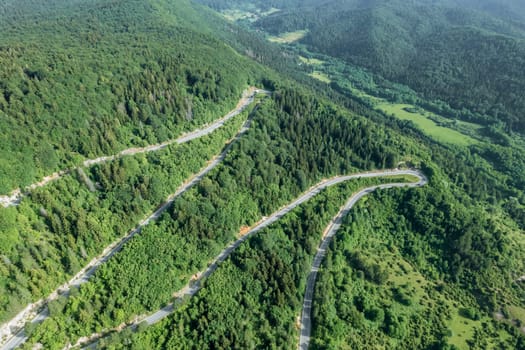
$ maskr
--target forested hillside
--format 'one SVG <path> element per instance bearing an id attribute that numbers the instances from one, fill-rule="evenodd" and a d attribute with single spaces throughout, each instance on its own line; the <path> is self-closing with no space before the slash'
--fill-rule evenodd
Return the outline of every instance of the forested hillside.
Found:
<path id="1" fill-rule="evenodd" d="M 77 164 L 82 159 L 115 153 L 125 148 L 155 143 L 173 138 L 185 130 L 189 130 L 210 121 L 231 108 L 254 75 L 248 60 L 234 54 L 232 50 L 221 42 L 205 34 L 206 26 L 194 27 L 184 23 L 184 18 L 191 18 L 191 6 L 183 2 L 174 16 L 166 19 L 160 15 L 169 9 L 156 2 L 126 1 L 102 1 L 76 6 L 66 1 L 23 1 L 3 4 L 0 41 L 0 128 L 3 139 L 0 143 L 0 193 L 6 193 L 20 186 L 25 186 L 55 171 Z"/>
<path id="2" fill-rule="evenodd" d="M 478 158 L 459 158 L 465 156 L 420 139 L 417 135 L 402 136 L 403 129 L 378 130 L 362 117 L 333 109 L 331 105 L 296 86 L 277 86 L 273 101 L 264 103 L 255 116 L 256 124 L 221 167 L 193 191 L 177 201 L 170 218 L 166 216 L 134 244 L 129 246 L 119 259 L 111 263 L 74 298 L 60 301 L 52 317 L 33 333 L 32 342 L 42 342 L 51 348 L 60 348 L 67 339 L 73 342 L 84 332 L 75 315 L 86 317 L 88 331 L 118 324 L 123 318 L 115 318 L 111 309 L 100 315 L 91 305 L 119 305 L 129 290 L 110 287 L 109 300 L 95 292 L 112 279 L 134 279 L 134 254 L 166 237 L 187 242 L 186 231 L 212 247 L 210 240 L 223 240 L 243 224 L 243 219 L 267 215 L 281 205 L 283 197 L 289 201 L 316 178 L 349 171 L 340 166 L 347 164 L 365 168 L 388 165 L 377 156 L 385 151 L 380 145 L 387 145 L 404 159 L 424 160 L 422 167 L 431 180 L 427 188 L 412 190 L 392 190 L 368 200 L 345 220 L 344 237 L 333 245 L 316 292 L 313 348 L 330 349 L 353 345 L 358 349 L 386 343 L 391 348 L 445 348 L 452 342 L 462 349 L 482 349 L 484 344 L 496 344 L 505 349 L 522 348 L 524 339 L 517 328 L 508 323 L 492 321 L 492 310 L 502 310 L 512 318 L 517 317 L 524 291 L 523 286 L 513 282 L 517 272 L 524 268 L 522 234 L 513 221 L 496 206 L 487 205 L 488 190 L 480 190 L 474 184 L 489 184 L 491 176 L 500 176 Z M 136 335 L 128 328 L 121 333 L 116 332 L 98 343 L 101 348 L 163 349 L 215 347 L 295 348 L 298 334 L 297 323 L 308 270 L 322 232 L 345 198 L 363 183 L 350 183 L 324 193 L 245 242 L 207 281 L 198 295 L 177 305 L 175 313 L 166 320 L 152 327 L 140 326 Z M 144 293 L 131 297 L 133 307 L 143 304 L 136 312 L 156 302 L 155 295 Z M 171 271 L 162 262 L 143 275 L 145 286 L 158 278 L 155 271 Z M 179 266 L 201 255 L 191 242 L 193 254 L 177 253 Z M 212 208 L 223 206 L 233 215 L 227 220 Z M 177 279 L 165 273 L 162 287 Z M 60 330 L 59 337 L 48 337 L 55 328 Z M 123 272 L 121 264 L 131 265 L 131 272 Z M 491 192 L 496 195 L 505 191 L 501 186 Z"/>
<path id="3" fill-rule="evenodd" d="M 217 10 L 240 9 L 252 9 L 257 8 L 266 11 L 272 8 L 279 10 L 286 10 L 300 7 L 304 9 L 309 7 L 326 6 L 330 4 L 336 4 L 341 8 L 361 8 L 370 6 L 371 2 L 364 0 L 339 0 L 335 1 L 331 0 L 322 1 L 318 0 L 270 0 L 266 1 L 262 0 L 198 0 L 196 1 Z M 477 11 L 481 13 L 489 14 L 503 20 L 511 21 L 516 25 L 524 25 L 519 23 L 525 18 L 525 6 L 522 2 L 514 0 L 440 0 L 439 2 L 431 0 L 416 0 L 408 3 L 433 4 L 438 4 L 450 7 L 462 8 Z M 382 4 L 376 1 L 373 5 Z"/>
<path id="4" fill-rule="evenodd" d="M 445 101 L 455 108 L 471 110 L 479 121 L 485 123 L 503 122 L 508 131 L 524 132 L 525 128 L 524 70 L 519 67 L 525 66 L 525 25 L 523 20 L 511 20 L 482 9 L 486 7 L 464 4 L 458 5 L 453 2 L 403 1 L 356 2 L 328 1 L 318 6 L 291 7 L 259 19 L 254 25 L 274 34 L 304 30 L 309 31 L 300 41 L 308 46 L 310 50 L 341 58 L 353 64 L 367 68 L 385 78 L 405 84 L 421 93 L 428 99 Z"/>
<path id="5" fill-rule="evenodd" d="M 434 1 L 296 0 L 282 1 L 200 0 L 215 9 L 228 10 L 229 21 L 205 7 L 186 0 L 9 0 L 0 5 L 0 194 L 31 183 L 57 170 L 70 168 L 70 172 L 50 184 L 29 190 L 18 204 L 0 209 L 0 326 L 36 300 L 45 298 L 105 250 L 112 253 L 80 284 L 44 303 L 37 318 L 21 326 L 17 337 L 0 337 L 24 348 L 60 349 L 90 339 L 101 349 L 297 348 L 306 284 L 319 243 L 340 207 L 354 193 L 375 184 L 411 179 L 361 178 L 327 188 L 294 208 L 296 198 L 337 176 L 396 168 L 417 168 L 427 180 L 421 188 L 383 189 L 381 193 L 367 193 L 345 217 L 320 269 L 313 302 L 311 348 L 525 349 L 525 140 L 513 131 L 522 131 L 525 83 L 520 6 L 513 2 L 462 2 L 460 11 L 455 0 L 436 5 Z M 79 166 L 83 160 L 168 140 L 220 118 L 234 108 L 248 85 L 266 89 L 247 108 L 211 133 L 183 144 L 175 143 L 153 152 L 123 156 L 90 166 Z M 298 46 L 284 46 L 267 41 L 268 34 L 250 30 L 251 25 L 276 34 L 308 28 Z M 453 134 L 447 143 L 415 124 L 418 115 L 436 132 Z M 161 309 L 167 318 L 152 326 L 138 321 Z M 251 236 L 243 235 L 274 214 L 277 221 Z M 138 232 L 118 250 L 109 249 L 139 224 Z M 316 56 L 314 50 L 340 58 Z M 214 263 L 225 250 L 228 259 Z M 397 111 L 412 119 L 398 118 Z M 294 207 L 283 215 L 279 210 Z"/>
<path id="6" fill-rule="evenodd" d="M 2 3 L 0 46 L 0 193 L 7 193 L 19 186 L 29 185 L 57 170 L 71 168 L 87 158 L 113 154 L 130 147 L 149 145 L 177 137 L 221 117 L 234 108 L 249 83 L 258 84 L 267 75 L 264 68 L 255 64 L 209 33 L 210 27 L 193 25 L 203 14 L 195 11 L 189 2 L 97 1 L 93 2 L 45 1 L 19 1 Z M 154 209 L 188 177 L 204 166 L 209 159 L 218 153 L 240 125 L 238 118 L 220 131 L 188 146 L 175 144 L 161 152 L 138 157 L 130 163 L 124 159 L 92 168 L 77 168 L 63 178 L 43 188 L 32 190 L 19 207 L 0 208 L 0 318 L 2 322 L 13 316 L 28 304 L 44 297 L 74 274 L 115 239 L 124 235 Z M 175 6 L 178 10 L 171 16 L 166 16 Z M 121 164 L 126 169 L 117 171 L 116 164 Z"/>

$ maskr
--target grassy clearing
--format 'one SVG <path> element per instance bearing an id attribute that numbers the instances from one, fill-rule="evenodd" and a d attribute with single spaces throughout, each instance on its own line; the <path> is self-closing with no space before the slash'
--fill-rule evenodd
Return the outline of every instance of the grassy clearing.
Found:
<path id="1" fill-rule="evenodd" d="M 297 30 L 299 31 L 283 33 L 278 36 L 271 36 L 267 39 L 271 42 L 282 44 L 287 44 L 295 42 L 305 37 L 308 32 L 307 30 Z"/>
<path id="2" fill-rule="evenodd" d="M 310 72 L 309 76 L 320 81 L 328 84 L 331 83 L 331 80 L 327 75 L 323 73 L 318 71 L 315 71 L 311 73 Z"/>
<path id="3" fill-rule="evenodd" d="M 391 103 L 381 98 L 370 95 L 363 91 L 353 88 L 352 93 L 358 97 L 367 100 L 374 105 L 376 109 L 380 110 L 387 114 L 393 115 L 397 118 L 414 122 L 423 132 L 437 141 L 442 143 L 463 146 L 470 146 L 479 142 L 471 137 L 454 129 L 478 131 L 481 127 L 480 125 L 461 121 L 455 121 L 457 128 L 453 128 L 439 125 L 434 120 L 444 124 L 453 122 L 448 119 L 423 110 L 410 104 L 397 104 Z M 410 113 L 407 109 L 413 110 Z"/>
<path id="4" fill-rule="evenodd" d="M 415 304 L 423 304 L 426 297 L 425 288 L 429 285 L 428 281 L 405 260 L 399 255 L 391 255 L 389 261 L 383 261 L 382 264 L 384 268 L 390 267 L 390 276 L 387 284 L 397 287 L 403 287 L 410 291 L 411 297 Z"/>
<path id="5" fill-rule="evenodd" d="M 252 12 L 240 10 L 238 9 L 234 9 L 232 10 L 226 10 L 222 12 L 222 16 L 229 21 L 233 22 L 246 19 L 251 20 L 256 20 L 256 14 Z"/>
<path id="6" fill-rule="evenodd" d="M 482 327 L 482 320 L 474 321 L 461 316 L 459 312 L 459 308 L 453 308 L 452 312 L 452 316 L 450 322 L 448 323 L 448 327 L 451 331 L 451 335 L 448 342 L 452 345 L 456 346 L 460 349 L 464 349 L 468 348 L 467 341 L 473 338 L 476 327 Z M 449 306 L 452 306 L 450 302 L 448 302 Z"/>
<path id="7" fill-rule="evenodd" d="M 349 88 L 349 89 L 352 93 L 354 95 L 362 99 L 370 101 L 373 104 L 377 104 L 386 102 L 384 99 L 370 95 L 365 92 L 364 91 L 353 88 Z"/>
<path id="8" fill-rule="evenodd" d="M 467 341 L 473 338 L 476 330 L 483 328 L 483 323 L 492 321 L 489 317 L 483 317 L 479 320 L 471 320 L 461 315 L 460 311 L 464 307 L 445 295 L 435 293 L 436 283 L 428 280 L 420 273 L 397 252 L 388 252 L 384 246 L 383 248 L 373 252 L 376 257 L 376 262 L 389 271 L 389 278 L 386 285 L 392 289 L 396 288 L 402 291 L 412 300 L 412 305 L 408 306 L 394 304 L 400 312 L 409 315 L 416 313 L 421 313 L 434 308 L 439 304 L 446 305 L 450 312 L 451 316 L 447 325 L 451 334 L 448 340 L 449 344 L 454 345 L 459 349 L 469 349 Z M 488 344 L 491 349 L 496 349 L 496 345 Z M 379 240 L 376 244 L 380 245 Z"/>
<path id="9" fill-rule="evenodd" d="M 247 20 L 251 22 L 254 22 L 261 18 L 272 14 L 281 11 L 276 8 L 272 8 L 267 11 L 263 12 L 259 9 L 255 9 L 252 11 L 237 9 L 226 10 L 222 12 L 222 16 L 229 21 L 234 22 L 242 20 Z"/>
<path id="10" fill-rule="evenodd" d="M 408 104 L 395 104 L 384 102 L 377 105 L 376 108 L 388 114 L 394 115 L 397 118 L 412 121 L 428 135 L 436 140 L 440 142 L 462 146 L 468 146 L 477 143 L 476 140 L 455 130 L 437 125 L 436 123 L 421 113 L 415 112 L 416 113 L 408 112 L 406 109 L 415 107 Z"/>
<path id="11" fill-rule="evenodd" d="M 509 315 L 512 320 L 520 320 L 522 324 L 525 324 L 525 308 L 517 306 L 510 306 L 506 309 L 508 309 Z"/>
<path id="12" fill-rule="evenodd" d="M 326 62 L 315 58 L 308 58 L 301 56 L 299 56 L 300 61 L 308 65 L 318 66 L 323 64 Z"/>
<path id="13" fill-rule="evenodd" d="M 276 8 L 270 8 L 269 10 L 264 12 L 260 12 L 260 16 L 265 17 L 263 16 L 268 16 L 274 13 L 282 11 L 280 9 Z"/>

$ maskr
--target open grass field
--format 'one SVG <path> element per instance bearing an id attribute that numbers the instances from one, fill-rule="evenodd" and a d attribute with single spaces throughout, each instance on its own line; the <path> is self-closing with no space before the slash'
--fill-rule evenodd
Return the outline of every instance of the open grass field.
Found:
<path id="1" fill-rule="evenodd" d="M 525 308 L 512 305 L 514 306 L 509 306 L 508 309 L 509 315 L 512 320 L 518 320 L 523 324 L 525 324 Z"/>
<path id="2" fill-rule="evenodd" d="M 418 127 L 427 135 L 437 141 L 442 143 L 463 146 L 469 146 L 478 143 L 477 140 L 457 130 L 466 131 L 471 130 L 473 135 L 480 130 L 480 125 L 457 120 L 454 128 L 443 125 L 438 125 L 439 121 L 444 124 L 451 123 L 451 120 L 429 112 L 410 104 L 398 104 L 389 102 L 384 99 L 371 95 L 361 90 L 354 88 L 350 88 L 352 94 L 362 99 L 369 101 L 376 109 L 393 116 L 399 119 L 412 121 Z M 411 109 L 410 113 L 407 109 Z"/>
<path id="3" fill-rule="evenodd" d="M 376 106 L 376 109 L 383 111 L 385 113 L 393 115 L 397 118 L 414 122 L 426 134 L 439 142 L 463 146 L 468 146 L 477 143 L 476 140 L 455 130 L 437 125 L 435 122 L 424 115 L 420 113 L 413 113 L 406 110 L 408 108 L 413 108 L 414 106 L 407 104 L 395 104 L 387 102 L 382 102 Z"/>
<path id="4" fill-rule="evenodd" d="M 315 71 L 311 73 L 310 72 L 309 76 L 320 81 L 328 84 L 331 83 L 331 80 L 327 75 L 323 73 L 318 71 Z"/>
<path id="5" fill-rule="evenodd" d="M 280 11 L 279 9 L 275 8 L 271 8 L 270 10 L 263 12 L 258 9 L 254 9 L 249 11 L 247 10 L 236 9 L 226 10 L 222 12 L 222 16 L 229 21 L 234 22 L 242 20 L 248 20 L 251 22 L 256 22 L 259 18 L 267 16 Z"/>
<path id="6" fill-rule="evenodd" d="M 326 62 L 315 58 L 308 58 L 301 56 L 299 56 L 300 61 L 308 65 L 318 66 L 323 64 Z"/>
<path id="7" fill-rule="evenodd" d="M 467 349 L 468 347 L 467 341 L 473 338 L 476 327 L 482 327 L 483 321 L 488 321 L 488 319 L 476 320 L 478 321 L 471 320 L 460 315 L 459 308 L 452 308 L 452 314 L 451 319 L 448 324 L 448 327 L 451 333 L 449 340 L 449 344 L 453 345 L 460 349 Z M 447 304 L 451 305 L 450 300 Z"/>
<path id="8" fill-rule="evenodd" d="M 268 40 L 271 42 L 282 44 L 287 44 L 295 42 L 305 37 L 308 32 L 307 30 L 297 30 L 299 31 L 283 33 L 278 36 L 269 36 Z"/>

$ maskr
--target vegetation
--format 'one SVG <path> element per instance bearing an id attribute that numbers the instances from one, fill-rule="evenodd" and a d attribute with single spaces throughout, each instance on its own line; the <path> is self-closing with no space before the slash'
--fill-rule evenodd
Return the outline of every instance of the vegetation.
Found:
<path id="1" fill-rule="evenodd" d="M 459 116 L 466 120 L 481 123 L 503 123 L 507 132 L 513 131 L 523 133 L 525 126 L 522 112 L 525 108 L 523 92 L 525 77 L 523 71 L 525 52 L 525 26 L 522 18 L 518 21 L 503 21 L 500 17 L 481 11 L 472 11 L 471 7 L 483 7 L 478 4 L 459 5 L 453 1 L 433 2 L 424 0 L 408 2 L 400 1 L 380 1 L 365 4 L 357 1 L 331 1 L 319 3 L 297 4 L 293 1 L 285 1 L 284 10 L 258 20 L 254 25 L 274 35 L 306 29 L 308 33 L 300 42 L 306 45 L 313 51 L 340 58 L 351 64 L 367 68 L 384 78 L 408 85 L 429 100 L 444 101 L 453 108 L 464 112 Z"/>
<path id="2" fill-rule="evenodd" d="M 444 1 L 442 6 L 422 6 L 428 1 L 402 2 L 327 1 L 321 13 L 314 0 L 254 1 L 249 9 L 239 0 L 212 1 L 216 8 L 234 7 L 261 17 L 254 25 L 275 35 L 307 28 L 309 33 L 297 43 L 281 46 L 268 42 L 265 36 L 239 26 L 185 0 L 7 1 L 0 8 L 0 131 L 0 192 L 6 193 L 54 171 L 78 165 L 84 159 L 169 139 L 218 117 L 231 108 L 247 85 L 257 84 L 273 91 L 254 113 L 251 128 L 233 145 L 225 160 L 103 265 L 88 283 L 49 304 L 50 318 L 27 330 L 30 340 L 23 346 L 59 349 L 83 336 L 117 327 L 170 302 L 174 294 L 246 228 L 290 201 L 323 178 L 365 170 L 410 166 L 420 167 L 431 182 L 421 190 L 388 190 L 364 198 L 348 217 L 320 272 L 314 303 L 314 348 L 524 348 L 524 337 L 517 328 L 524 324 L 525 285 L 517 280 L 525 272 L 525 141 L 522 135 L 523 117 L 522 27 L 517 21 L 501 21 L 505 8 L 512 8 L 517 19 L 522 12 L 502 1 L 491 14 L 479 7 L 493 0 L 465 3 L 461 11 Z M 79 171 L 33 192 L 18 207 L 0 208 L 0 320 L 6 320 L 30 302 L 47 295 L 113 240 L 123 235 L 209 160 L 239 128 L 245 114 L 210 136 L 153 153 L 127 157 Z M 241 246 L 206 282 L 201 292 L 159 325 L 133 335 L 128 331 L 99 345 L 112 348 L 295 347 L 298 334 L 296 322 L 313 253 L 327 223 L 359 181 L 328 190 Z M 426 117 L 423 130 L 410 120 L 418 113 Z M 341 18 L 353 19 L 350 27 Z"/>
<path id="3" fill-rule="evenodd" d="M 309 74 L 311 77 L 320 81 L 328 84 L 332 82 L 331 81 L 329 77 L 323 73 L 321 72 L 315 71 Z"/>
<path id="4" fill-rule="evenodd" d="M 476 143 L 476 141 L 470 137 L 459 132 L 436 124 L 435 122 L 419 112 L 410 105 L 404 104 L 381 103 L 376 107 L 386 114 L 392 115 L 397 118 L 404 120 L 412 121 L 427 134 L 434 139 L 441 142 L 451 144 L 462 146 L 468 146 Z"/>
<path id="5" fill-rule="evenodd" d="M 283 33 L 278 36 L 273 37 L 269 37 L 269 41 L 277 43 L 292 43 L 297 41 L 301 39 L 307 34 L 307 30 L 298 30 L 298 31 Z"/>
<path id="6" fill-rule="evenodd" d="M 7 193 L 18 187 L 23 187 L 56 171 L 76 165 L 83 159 L 116 153 L 125 148 L 161 142 L 178 136 L 182 131 L 191 130 L 224 114 L 236 104 L 241 92 L 253 76 L 248 60 L 232 53 L 230 48 L 210 36 L 183 25 L 168 25 L 159 20 L 156 2 L 124 1 L 109 2 L 100 0 L 89 6 L 73 7 L 62 1 L 23 1 L 24 5 L 12 5 L 22 13 L 7 10 L 2 17 L 0 48 L 0 129 L 4 137 L 0 145 L 0 193 Z M 48 5 L 53 9 L 56 5 L 63 12 L 54 12 L 31 10 Z"/>
<path id="7" fill-rule="evenodd" d="M 174 145 L 157 152 L 125 157 L 119 160 L 94 166 L 88 169 L 80 170 L 86 177 L 76 172 L 44 187 L 36 189 L 18 206 L 0 209 L 0 252 L 2 259 L 0 274 L 0 320 L 4 321 L 12 317 L 28 304 L 46 296 L 77 272 L 106 246 L 132 229 L 143 218 L 148 215 L 182 184 L 187 177 L 201 169 L 209 159 L 219 152 L 225 141 L 233 136 L 247 115 L 238 116 L 224 128 L 211 135 L 180 145 Z M 95 190 L 86 185 L 85 177 L 95 184 Z"/>
<path id="8" fill-rule="evenodd" d="M 239 231 L 288 202 L 313 182 L 337 173 L 351 173 L 350 164 L 363 168 L 395 166 L 397 160 L 394 154 L 382 159 L 386 145 L 395 150 L 404 147 L 403 154 L 424 159 L 429 146 L 411 147 L 414 143 L 397 133 L 378 128 L 361 118 L 348 116 L 344 112 L 296 87 L 292 89 L 277 86 L 272 101 L 267 101 L 257 110 L 253 127 L 235 147 L 222 166 L 201 182 L 198 187 L 176 201 L 172 210 L 158 222 L 148 227 L 119 254 L 100 269 L 92 281 L 83 286 L 69 299 L 59 301 L 51 317 L 32 333 L 31 343 L 40 342 L 47 348 L 62 348 L 67 341 L 75 342 L 78 337 L 119 325 L 144 312 L 155 310 L 170 301 L 172 293 L 182 286 L 230 241 Z M 386 213 L 399 213 L 405 217 L 373 221 L 390 227 L 395 222 L 399 230 L 391 241 L 407 242 L 401 247 L 408 258 L 418 262 L 417 270 L 431 281 L 444 281 L 456 290 L 463 290 L 470 303 L 464 307 L 474 307 L 484 317 L 503 305 L 517 305 L 524 291 L 507 288 L 514 274 L 523 269 L 523 252 L 511 250 L 516 228 L 505 224 L 505 216 L 493 218 L 481 207 L 472 207 L 472 196 L 487 196 L 477 187 L 469 187 L 470 181 L 486 181 L 483 171 L 477 171 L 478 179 L 465 182 L 469 177 L 459 177 L 456 184 L 433 166 L 423 170 L 431 176 L 431 190 L 382 198 L 379 202 L 393 206 Z M 263 342 L 261 336 L 254 336 L 254 344 L 285 344 L 293 335 L 293 324 L 281 320 L 273 336 Z M 357 255 L 350 260 L 362 269 L 365 277 L 376 283 L 385 283 L 385 271 Z M 167 326 L 164 331 L 154 331 L 160 344 L 167 340 L 172 329 L 195 329 L 189 319 L 182 316 L 178 321 Z M 301 301 L 301 282 L 276 284 L 279 288 Z M 433 145 L 445 158 L 434 160 L 442 164 L 455 161 L 467 170 L 471 161 L 448 157 L 446 149 Z M 284 302 L 273 311 L 287 319 L 296 311 L 296 302 Z M 219 283 L 232 286 L 232 278 L 254 278 L 250 273 L 241 276 L 227 268 L 228 277 Z M 506 331 L 503 324 L 497 322 L 495 330 L 507 332 L 510 341 L 518 341 L 519 336 L 510 328 Z M 258 332 L 260 323 L 252 323 L 270 316 L 255 315 L 244 323 Z M 399 290 L 393 297 L 405 304 L 413 304 L 406 292 Z M 438 341 L 445 339 L 437 329 L 428 332 L 428 339 Z M 436 311 L 437 319 L 448 320 L 449 314 L 440 309 Z M 176 334 L 194 339 L 209 339 L 192 333 Z M 186 311 L 194 318 L 196 311 L 205 308 L 190 306 Z M 235 337 L 237 327 L 233 323 L 230 342 Z M 234 294 L 226 294 L 227 300 L 237 300 Z M 315 226 L 315 232 L 322 232 L 323 224 Z M 284 276 L 284 263 L 276 269 Z M 376 137 L 363 137 L 362 132 L 368 132 Z M 381 205 L 377 203 L 374 207 L 379 213 Z M 219 296 L 215 293 L 210 298 L 215 301 Z M 291 279 L 305 279 L 305 275 Z M 411 234 L 402 240 L 402 234 Z M 272 249 L 281 249 L 278 243 Z M 308 263 L 300 266 L 307 270 Z M 289 244 L 302 244 L 300 240 Z M 270 312 L 262 307 L 261 312 Z"/>
<path id="9" fill-rule="evenodd" d="M 106 339 L 100 343 L 100 347 L 127 348 L 173 349 L 178 348 L 293 348 L 297 341 L 297 316 L 301 310 L 306 279 L 324 228 L 350 195 L 358 188 L 379 181 L 375 180 L 356 180 L 324 191 L 314 199 L 304 204 L 245 242 L 219 268 L 206 282 L 203 288 L 196 297 L 185 303 L 166 321 L 152 327 L 145 332 L 133 335 L 125 334 Z"/>
<path id="10" fill-rule="evenodd" d="M 157 222 L 149 225 L 116 256 L 98 270 L 92 280 L 67 299 L 56 301 L 60 307 L 53 308 L 52 316 L 33 332 L 32 341 L 39 341 L 47 348 L 62 347 L 69 340 L 75 342 L 79 337 L 127 322 L 136 315 L 155 310 L 170 301 L 172 293 L 180 288 L 230 241 L 234 238 L 243 226 L 249 226 L 291 200 L 313 183 L 339 173 L 352 173 L 356 167 L 365 168 L 392 167 L 395 162 L 393 155 L 384 159 L 384 150 L 390 143 L 388 134 L 359 118 L 351 118 L 331 105 L 325 104 L 297 88 L 280 88 L 273 95 L 273 100 L 263 103 L 255 114 L 254 124 L 245 137 L 236 144 L 222 166 L 201 181 L 197 187 L 176 200 L 172 209 Z M 367 137 L 363 133 L 377 134 L 375 138 Z"/>
<path id="11" fill-rule="evenodd" d="M 323 265 L 316 288 L 314 306 L 314 325 L 313 348 L 318 349 L 340 348 L 344 346 L 361 349 L 384 345 L 390 348 L 446 348 L 447 344 L 460 348 L 523 348 L 524 344 L 518 330 L 493 320 L 485 310 L 496 310 L 504 305 L 518 304 L 522 291 L 514 296 L 498 291 L 493 284 L 509 271 L 498 266 L 511 266 L 514 259 L 523 259 L 523 251 L 512 251 L 516 239 L 523 243 L 523 238 L 512 234 L 503 222 L 479 208 L 462 208 L 461 198 L 451 198 L 453 192 L 436 183 L 437 173 L 431 180 L 431 184 L 418 191 L 395 191 L 375 194 L 351 213 L 338 237 L 333 243 Z M 440 214 L 440 202 L 451 206 Z M 428 225 L 430 217 L 435 224 L 432 228 Z M 416 204 L 420 198 L 425 198 L 424 203 Z M 467 215 L 456 221 L 456 215 Z M 438 215 L 444 218 L 438 224 Z M 480 298 L 480 291 L 486 297 Z M 442 230 L 440 235 L 434 230 Z"/>

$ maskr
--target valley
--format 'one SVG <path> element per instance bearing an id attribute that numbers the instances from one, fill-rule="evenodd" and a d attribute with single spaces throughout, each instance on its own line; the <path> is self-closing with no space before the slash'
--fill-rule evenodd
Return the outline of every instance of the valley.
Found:
<path id="1" fill-rule="evenodd" d="M 517 1 L 467 0 L 366 1 L 152 0 L 7 0 L 0 8 L 0 292 L 0 349 L 263 349 L 525 349 L 525 214 L 525 140 L 523 135 L 522 60 L 525 13 Z"/>

